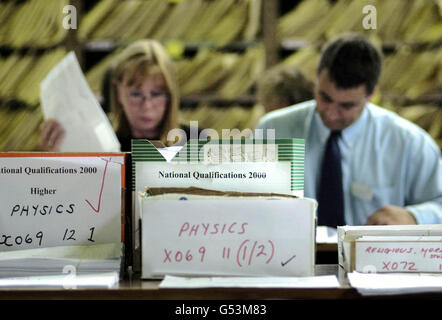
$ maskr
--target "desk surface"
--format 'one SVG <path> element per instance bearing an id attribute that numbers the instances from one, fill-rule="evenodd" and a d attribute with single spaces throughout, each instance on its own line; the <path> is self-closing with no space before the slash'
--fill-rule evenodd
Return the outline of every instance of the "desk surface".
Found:
<path id="1" fill-rule="evenodd" d="M 168 300 L 259 300 L 263 299 L 280 300 L 286 299 L 321 300 L 351 300 L 364 298 L 355 289 L 350 286 L 344 270 L 336 265 L 321 265 L 316 265 L 315 272 L 316 276 L 325 275 L 336 275 L 340 284 L 340 288 L 317 288 L 313 289 L 307 288 L 212 288 L 190 289 L 169 289 L 159 288 L 160 281 L 134 279 L 121 281 L 114 288 L 82 288 L 74 289 L 52 288 L 7 288 L 0 289 L 0 300 L 12 300 L 16 299 L 23 300 L 29 299 L 48 300 Z M 442 294 L 438 293 L 426 294 L 403 295 L 399 297 L 423 300 L 428 298 L 435 299 L 442 299 Z M 394 296 L 379 296 L 383 299 L 398 297 Z"/>
<path id="2" fill-rule="evenodd" d="M 252 288 L 212 288 L 190 289 L 160 289 L 159 286 L 160 281 L 133 279 L 133 280 L 121 280 L 118 285 L 110 289 L 104 288 L 83 288 L 74 289 L 52 288 L 28 288 L 0 289 L 0 299 L 95 299 L 116 299 L 120 300 L 127 299 L 133 300 L 136 299 L 187 300 L 191 299 L 203 300 L 207 299 L 214 300 L 267 299 L 346 299 L 361 298 L 355 289 L 350 287 L 343 271 L 336 265 L 317 265 L 315 269 L 315 275 L 336 275 L 341 285 L 340 288 L 327 289 L 269 288 L 262 289 Z"/>

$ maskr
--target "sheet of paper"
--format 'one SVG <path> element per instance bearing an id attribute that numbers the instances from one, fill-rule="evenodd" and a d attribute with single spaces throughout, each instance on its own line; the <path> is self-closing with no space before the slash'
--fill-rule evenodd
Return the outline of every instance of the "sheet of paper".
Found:
<path id="1" fill-rule="evenodd" d="M 65 152 L 116 152 L 120 151 L 120 144 L 105 114 L 87 83 L 76 58 L 74 52 L 70 52 L 60 63 L 51 70 L 45 79 L 41 82 L 41 103 L 42 109 L 45 119 L 53 118 L 59 122 L 65 130 L 66 134 L 60 147 L 60 151 Z"/>
<path id="2" fill-rule="evenodd" d="M 406 274 L 402 273 L 388 274 L 375 274 L 377 273 L 367 274 L 356 272 L 346 274 L 352 287 L 356 288 L 361 295 L 395 295 L 419 293 L 432 292 L 442 292 L 442 275 L 438 274 Z"/>
<path id="3" fill-rule="evenodd" d="M 214 288 L 218 287 L 227 288 L 339 288 L 340 286 L 336 276 L 332 275 L 328 276 L 302 277 L 186 277 L 166 276 L 159 286 L 161 288 Z"/>
<path id="4" fill-rule="evenodd" d="M 318 226 L 316 230 L 316 242 L 319 243 L 337 243 L 337 229 L 325 226 Z"/>
<path id="5" fill-rule="evenodd" d="M 188 187 L 195 186 L 207 189 L 224 191 L 263 192 L 270 190 L 274 193 L 289 194 L 291 185 L 290 176 L 283 173 L 290 172 L 290 162 L 264 163 L 229 163 L 207 166 L 199 164 L 173 164 L 166 162 L 136 162 L 136 184 L 143 187 L 137 189 L 137 191 L 143 191 L 146 186 L 151 187 L 162 187 L 166 186 L 181 187 Z"/>
<path id="6" fill-rule="evenodd" d="M 105 244 L 81 246 L 67 246 L 35 249 L 0 252 L 0 279 L 7 279 L 16 278 L 20 281 L 24 278 L 33 277 L 33 282 L 38 277 L 42 277 L 70 275 L 69 279 L 78 276 L 93 275 L 98 275 L 111 272 L 120 273 L 122 254 L 122 244 L 111 243 Z"/>
<path id="7" fill-rule="evenodd" d="M 116 285 L 119 280 L 119 276 L 117 272 L 109 272 L 105 273 L 82 275 L 75 276 L 70 274 L 53 276 L 38 276 L 26 277 L 6 278 L 0 279 L 0 288 L 35 287 L 60 287 L 66 289 L 75 289 L 79 287 L 105 287 L 110 288 Z"/>
<path id="8" fill-rule="evenodd" d="M 105 154 L 86 154 L 82 156 L 58 153 L 50 156 L 34 153 L 24 153 L 12 155 L 8 153 L 0 153 L 0 251 L 8 251 L 58 246 L 115 243 L 121 242 L 121 197 L 124 180 L 124 155 L 119 153 Z"/>

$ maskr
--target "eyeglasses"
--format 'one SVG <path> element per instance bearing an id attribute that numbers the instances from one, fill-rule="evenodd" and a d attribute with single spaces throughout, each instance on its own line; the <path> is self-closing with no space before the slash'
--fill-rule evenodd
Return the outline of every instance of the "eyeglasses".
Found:
<path id="1" fill-rule="evenodd" d="M 166 102 L 168 96 L 166 91 L 162 90 L 152 90 L 148 96 L 144 95 L 142 91 L 138 90 L 129 90 L 128 93 L 128 100 L 130 104 L 135 105 L 143 105 L 147 99 L 149 101 L 154 105 L 159 105 L 165 102 Z"/>

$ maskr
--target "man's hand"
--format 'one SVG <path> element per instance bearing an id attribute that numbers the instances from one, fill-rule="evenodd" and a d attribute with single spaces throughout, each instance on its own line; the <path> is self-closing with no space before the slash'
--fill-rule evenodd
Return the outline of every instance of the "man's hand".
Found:
<path id="1" fill-rule="evenodd" d="M 417 224 L 415 217 L 408 211 L 403 208 L 395 206 L 389 206 L 391 205 L 382 207 L 372 214 L 366 221 L 366 225 L 402 225 Z"/>

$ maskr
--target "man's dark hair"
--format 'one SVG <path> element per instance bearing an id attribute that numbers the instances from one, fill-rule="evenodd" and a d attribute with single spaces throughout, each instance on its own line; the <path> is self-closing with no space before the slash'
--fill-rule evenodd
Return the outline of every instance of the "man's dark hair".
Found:
<path id="1" fill-rule="evenodd" d="M 353 88 L 362 84 L 366 84 L 366 91 L 368 95 L 372 93 L 378 81 L 381 72 L 382 64 L 382 57 L 380 52 L 367 40 L 362 36 L 354 34 L 346 34 L 335 39 L 328 43 L 323 49 L 317 69 L 318 76 L 322 70 L 327 69 L 331 81 L 333 81 L 338 88 L 345 89 Z"/>

